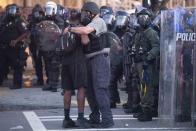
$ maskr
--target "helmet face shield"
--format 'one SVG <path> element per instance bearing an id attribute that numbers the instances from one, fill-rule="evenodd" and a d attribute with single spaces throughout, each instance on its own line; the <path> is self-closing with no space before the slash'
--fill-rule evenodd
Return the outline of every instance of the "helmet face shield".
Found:
<path id="1" fill-rule="evenodd" d="M 107 14 L 111 12 L 107 9 L 100 9 L 100 17 L 102 17 Z"/>
<path id="2" fill-rule="evenodd" d="M 127 16 L 119 15 L 117 16 L 116 17 L 116 26 L 117 26 L 121 27 L 126 26 L 126 25 L 128 21 L 128 17 Z"/>
<path id="3" fill-rule="evenodd" d="M 63 15 L 64 14 L 64 10 L 62 9 L 63 10 L 59 10 L 61 9 L 57 10 L 57 14 L 59 15 Z"/>
<path id="4" fill-rule="evenodd" d="M 46 15 L 48 16 L 52 16 L 54 13 L 54 7 L 52 6 L 46 6 L 45 11 Z"/>
<path id="5" fill-rule="evenodd" d="M 103 19 L 107 25 L 112 25 L 112 24 L 114 20 L 114 15 L 110 14 L 107 14 L 103 16 Z"/>
<path id="6" fill-rule="evenodd" d="M 17 11 L 17 7 L 16 6 L 12 6 L 8 8 L 8 14 L 11 15 L 16 15 Z"/>
<path id="7" fill-rule="evenodd" d="M 65 8 L 63 6 L 59 5 L 57 5 L 57 14 L 61 16 L 63 16 L 65 12 Z"/>

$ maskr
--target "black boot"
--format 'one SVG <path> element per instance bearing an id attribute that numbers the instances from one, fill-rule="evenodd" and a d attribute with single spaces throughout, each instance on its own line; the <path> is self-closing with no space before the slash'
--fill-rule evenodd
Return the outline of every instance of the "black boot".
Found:
<path id="1" fill-rule="evenodd" d="M 63 122 L 62 127 L 65 128 L 71 128 L 76 127 L 75 122 L 71 119 L 64 119 Z"/>
<path id="2" fill-rule="evenodd" d="M 135 113 L 133 114 L 133 118 L 137 118 L 141 115 L 142 115 L 143 112 L 137 112 L 139 113 Z"/>
<path id="3" fill-rule="evenodd" d="M 51 86 L 47 84 L 47 85 L 42 88 L 43 91 L 48 91 L 52 90 L 52 87 Z"/>
<path id="4" fill-rule="evenodd" d="M 127 109 L 124 109 L 124 112 L 127 114 L 138 113 L 142 112 L 140 111 L 142 110 L 140 105 L 131 106 L 129 105 Z"/>
<path id="5" fill-rule="evenodd" d="M 138 116 L 138 121 L 144 122 L 147 121 L 152 121 L 152 110 L 147 108 L 143 108 L 143 112 Z"/>
<path id="6" fill-rule="evenodd" d="M 57 87 L 52 87 L 51 90 L 51 92 L 57 92 Z"/>
<path id="7" fill-rule="evenodd" d="M 134 108 L 133 114 L 134 112 L 133 116 L 134 118 L 138 118 L 143 112 L 142 107 L 139 105 L 135 107 Z"/>
<path id="8" fill-rule="evenodd" d="M 110 104 L 110 108 L 116 108 L 116 103 L 115 102 L 111 102 Z"/>
<path id="9" fill-rule="evenodd" d="M 133 113 L 133 109 L 132 105 L 131 105 L 127 103 L 125 104 L 127 104 L 125 109 L 124 107 L 124 111 L 126 114 L 130 114 Z"/>
<path id="10" fill-rule="evenodd" d="M 122 105 L 123 109 L 128 109 L 129 107 L 128 108 L 128 103 L 125 103 Z"/>

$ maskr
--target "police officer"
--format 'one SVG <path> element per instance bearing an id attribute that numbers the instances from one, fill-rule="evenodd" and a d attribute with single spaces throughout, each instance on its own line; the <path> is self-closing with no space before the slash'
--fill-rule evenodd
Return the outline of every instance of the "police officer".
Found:
<path id="1" fill-rule="evenodd" d="M 140 26 L 140 31 L 136 34 L 134 39 L 135 55 L 134 60 L 139 79 L 138 89 L 140 89 L 140 94 L 141 102 L 140 104 L 142 109 L 141 112 L 133 116 L 138 117 L 139 122 L 140 121 L 151 121 L 153 116 L 154 96 L 154 91 L 156 83 L 157 73 L 155 66 L 156 68 L 156 57 L 158 57 L 160 48 L 159 43 L 159 37 L 156 31 L 153 30 L 150 25 L 151 23 L 151 14 L 148 10 L 144 8 L 138 12 L 137 13 L 138 22 Z"/>
<path id="2" fill-rule="evenodd" d="M 67 28 L 63 31 L 66 33 L 68 31 L 76 33 L 81 35 L 81 40 L 84 45 L 84 50 L 86 54 L 87 60 L 88 79 L 87 96 L 88 101 L 92 112 L 89 117 L 91 117 L 90 118 L 89 122 L 93 124 L 98 124 L 99 127 L 107 128 L 113 126 L 114 124 L 112 114 L 110 107 L 109 93 L 108 89 L 110 73 L 110 65 L 109 54 L 108 49 L 104 48 L 101 44 L 104 44 L 101 42 L 99 42 L 99 37 L 97 37 L 99 34 L 107 31 L 107 28 L 105 22 L 99 16 L 99 7 L 93 2 L 88 2 L 83 5 L 81 15 L 81 21 L 83 25 L 83 27 L 75 27 Z M 100 114 L 101 112 L 102 120 L 100 124 L 99 125 L 100 119 Z"/>
<path id="3" fill-rule="evenodd" d="M 60 52 L 56 50 L 52 51 L 43 51 L 43 56 L 46 68 L 48 71 L 48 83 L 45 87 L 41 88 L 45 91 L 49 90 L 53 92 L 57 92 L 57 88 L 59 80 L 60 70 Z M 57 15 L 56 16 L 57 12 L 57 4 L 54 2 L 50 1 L 46 3 L 45 8 L 45 18 L 44 20 L 52 21 L 58 25 L 60 29 L 64 29 L 64 20 Z"/>
<path id="4" fill-rule="evenodd" d="M 25 23 L 20 16 L 19 9 L 17 5 L 15 4 L 11 4 L 6 7 L 6 16 L 4 20 L 3 19 L 2 24 L 0 28 L 2 29 L 0 33 L 0 62 L 1 60 L 0 68 L 0 72 L 3 72 L 5 68 L 5 63 L 9 61 L 9 65 L 7 66 L 11 66 L 14 71 L 13 84 L 13 86 L 9 88 L 13 89 L 17 89 L 22 88 L 22 78 L 23 68 L 26 63 L 27 55 L 26 57 L 25 51 L 25 47 L 23 42 L 17 39 L 20 38 L 21 38 L 26 35 L 27 28 Z M 3 80 L 3 73 L 0 73 L 0 84 L 2 84 Z"/>
<path id="5" fill-rule="evenodd" d="M 31 13 L 28 17 L 28 21 L 29 23 L 28 27 L 31 33 L 30 37 L 31 41 L 30 46 L 29 44 L 29 48 L 31 52 L 33 61 L 34 61 L 34 65 L 35 71 L 37 77 L 37 81 L 35 85 L 39 86 L 44 85 L 43 72 L 43 68 L 42 55 L 41 51 L 39 51 L 37 46 L 36 43 L 37 42 L 36 39 L 35 29 L 36 25 L 44 19 L 44 12 L 41 6 L 42 5 L 37 4 L 37 6 L 36 4 L 32 10 L 32 15 Z M 48 78 L 48 72 L 46 69 L 46 75 Z"/>
<path id="6" fill-rule="evenodd" d="M 122 78 L 123 74 L 123 50 L 119 51 L 119 53 L 113 54 L 110 55 L 114 55 L 116 56 L 112 56 L 111 63 L 111 75 L 110 82 L 109 86 L 110 92 L 111 108 L 116 108 L 116 103 L 120 103 L 120 98 L 117 86 L 117 82 Z M 114 32 L 121 40 L 122 42 L 122 38 L 123 36 L 128 30 L 129 14 L 124 11 L 117 11 L 116 14 L 115 18 L 116 18 L 115 24 L 115 28 Z M 123 47 L 123 45 L 119 45 L 122 47 Z"/>
<path id="7" fill-rule="evenodd" d="M 57 4 L 57 16 L 58 16 L 62 19 L 64 20 L 64 25 L 66 28 L 69 24 L 69 10 L 66 8 L 59 4 Z"/>
<path id="8" fill-rule="evenodd" d="M 131 14 L 129 18 L 128 30 L 124 34 L 122 37 L 123 49 L 123 70 L 125 78 L 125 83 L 127 88 L 128 98 L 126 103 L 124 105 L 123 103 L 124 112 L 127 113 L 133 113 L 137 112 L 138 108 L 137 108 L 140 102 L 139 90 L 138 89 L 136 85 L 134 85 L 134 70 L 132 73 L 133 62 L 132 60 L 133 56 L 132 48 L 133 42 L 136 32 L 135 28 L 136 16 L 135 14 Z"/>
<path id="9" fill-rule="evenodd" d="M 114 31 L 115 20 L 115 16 L 113 11 L 111 7 L 107 6 L 102 6 L 100 9 L 100 17 L 103 18 L 103 19 L 105 22 L 107 26 L 108 31 Z"/>
<path id="10" fill-rule="evenodd" d="M 8 63 L 10 62 L 7 62 L 7 66 L 5 63 L 5 67 L 4 72 L 2 72 L 4 75 L 4 79 L 8 79 L 8 74 L 10 70 L 9 64 Z M 4 20 L 6 16 L 6 12 L 0 12 L 0 25 L 2 28 L 3 20 Z M 1 28 L 0 31 L 1 33 Z"/>

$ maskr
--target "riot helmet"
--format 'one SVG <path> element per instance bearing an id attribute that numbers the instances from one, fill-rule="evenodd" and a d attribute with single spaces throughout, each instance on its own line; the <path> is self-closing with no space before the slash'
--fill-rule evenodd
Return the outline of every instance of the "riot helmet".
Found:
<path id="1" fill-rule="evenodd" d="M 48 1 L 47 3 L 46 1 L 45 10 L 45 15 L 47 16 L 51 16 L 49 17 L 56 15 L 57 13 L 57 4 L 56 3 L 52 1 Z"/>
<path id="2" fill-rule="evenodd" d="M 64 15 L 65 11 L 65 9 L 62 5 L 58 4 L 57 5 L 57 15 L 62 16 Z"/>
<path id="3" fill-rule="evenodd" d="M 107 6 L 102 6 L 100 9 L 100 16 L 102 19 L 104 15 L 109 14 L 113 14 L 113 11 L 111 7 Z"/>
<path id="4" fill-rule="evenodd" d="M 43 8 L 42 8 L 40 4 L 36 4 L 32 10 L 32 14 L 35 19 L 40 20 L 43 18 L 44 14 Z"/>
<path id="5" fill-rule="evenodd" d="M 103 19 L 105 22 L 107 26 L 112 26 L 115 22 L 115 18 L 114 14 L 105 14 L 103 17 Z"/>
<path id="6" fill-rule="evenodd" d="M 116 14 L 115 18 L 116 18 L 115 26 L 120 29 L 123 29 L 127 27 L 129 22 L 129 14 L 127 12 L 123 11 L 117 11 Z"/>
<path id="7" fill-rule="evenodd" d="M 138 13 L 137 11 L 137 15 L 138 23 L 141 27 L 146 28 L 151 24 L 151 19 L 152 15 L 150 11 L 147 9 L 144 9 L 140 10 Z"/>
<path id="8" fill-rule="evenodd" d="M 100 17 L 104 19 L 102 20 L 104 20 L 106 24 L 108 29 L 111 30 L 112 29 L 115 22 L 115 18 L 112 8 L 107 6 L 102 6 L 100 9 Z"/>
<path id="9" fill-rule="evenodd" d="M 18 14 L 19 16 L 19 7 L 15 4 L 11 4 L 7 6 L 6 9 L 6 14 L 8 17 L 12 17 L 13 18 L 17 16 Z"/>
<path id="10" fill-rule="evenodd" d="M 70 15 L 69 12 L 70 12 L 69 9 L 64 7 L 64 11 L 63 18 L 64 20 L 68 20 Z"/>
<path id="11" fill-rule="evenodd" d="M 81 24 L 83 24 L 85 26 L 91 22 L 94 17 L 98 14 L 99 14 L 99 10 L 100 12 L 98 5 L 94 2 L 86 2 L 83 6 L 81 10 Z"/>

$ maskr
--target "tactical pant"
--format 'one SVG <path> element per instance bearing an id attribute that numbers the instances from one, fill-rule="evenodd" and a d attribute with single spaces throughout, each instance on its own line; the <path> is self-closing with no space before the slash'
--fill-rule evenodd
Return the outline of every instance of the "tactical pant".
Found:
<path id="1" fill-rule="evenodd" d="M 8 61 L 6 61 L 4 68 L 5 66 L 5 68 L 3 72 L 4 76 L 4 79 L 8 77 L 7 76 L 9 73 L 10 69 L 10 65 Z"/>
<path id="2" fill-rule="evenodd" d="M 43 68 L 42 55 L 41 51 L 38 51 L 36 47 L 36 44 L 35 46 L 32 42 L 32 44 L 30 44 L 29 48 L 32 55 L 32 60 L 33 58 L 35 71 L 37 77 L 37 81 L 41 82 L 45 81 L 43 79 Z M 46 75 L 48 78 L 48 73 L 46 69 Z"/>
<path id="3" fill-rule="evenodd" d="M 148 64 L 148 65 L 144 70 L 143 67 L 143 62 L 139 62 L 141 63 L 136 63 L 136 68 L 139 78 L 140 81 L 137 87 L 138 87 L 139 91 L 140 91 L 141 105 L 143 108 L 147 108 L 151 110 L 152 111 L 153 111 L 154 101 L 154 94 L 155 88 L 154 83 L 155 77 L 156 77 L 154 73 L 155 67 L 153 64 Z"/>
<path id="4" fill-rule="evenodd" d="M 137 107 L 139 104 L 140 100 L 139 91 L 137 87 L 137 78 L 134 78 L 134 75 L 132 71 L 131 73 L 132 64 L 130 63 L 128 64 L 124 63 L 124 64 L 123 68 L 124 66 L 125 83 L 127 88 L 128 96 L 127 103 L 129 107 Z"/>
<path id="5" fill-rule="evenodd" d="M 59 80 L 60 70 L 60 56 L 59 52 L 53 51 L 43 51 L 43 56 L 45 64 L 45 69 L 47 70 L 48 74 L 48 86 L 52 87 L 53 88 L 57 88 Z"/>
<path id="6" fill-rule="evenodd" d="M 92 113 L 97 114 L 99 114 L 99 110 L 101 112 L 102 120 L 103 123 L 108 123 L 112 122 L 113 124 L 113 118 L 112 113 L 110 107 L 109 91 L 108 88 L 110 76 L 110 62 L 108 54 L 102 54 L 98 55 L 93 57 L 94 58 L 89 58 L 87 61 L 87 66 L 88 76 L 87 74 L 88 80 L 87 95 L 87 99 L 91 109 Z M 98 115 L 96 116 L 99 117 Z"/>
<path id="7" fill-rule="evenodd" d="M 111 65 L 111 74 L 109 86 L 110 95 L 110 99 L 111 103 L 120 103 L 120 98 L 117 85 L 118 85 L 118 81 L 121 77 L 122 79 L 123 71 L 123 65 L 120 61 L 120 63 L 116 65 L 112 64 Z"/>
<path id="8" fill-rule="evenodd" d="M 0 49 L 0 62 L 1 60 L 0 68 L 0 72 L 4 72 L 4 71 L 7 67 L 5 66 L 11 66 L 14 71 L 13 76 L 13 85 L 18 87 L 22 87 L 22 76 L 24 64 L 26 62 L 24 58 L 25 53 L 24 49 L 14 48 L 2 48 L 4 49 Z M 0 73 L 0 83 L 2 83 L 4 78 L 4 73 Z"/>

